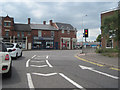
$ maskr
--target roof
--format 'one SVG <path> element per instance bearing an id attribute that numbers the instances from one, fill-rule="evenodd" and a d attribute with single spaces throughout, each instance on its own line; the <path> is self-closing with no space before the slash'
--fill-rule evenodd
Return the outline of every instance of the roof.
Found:
<path id="1" fill-rule="evenodd" d="M 14 30 L 19 31 L 31 31 L 30 25 L 28 24 L 14 24 Z"/>
<path id="2" fill-rule="evenodd" d="M 102 11 L 102 14 L 114 11 L 119 10 L 119 8 L 114 8 L 104 11 Z"/>
<path id="3" fill-rule="evenodd" d="M 58 30 L 56 28 L 50 25 L 38 24 L 30 24 L 31 29 L 35 29 L 44 30 Z"/>
<path id="4" fill-rule="evenodd" d="M 61 31 L 62 29 L 65 30 L 77 30 L 70 24 L 62 23 L 56 22 L 56 24 Z"/>

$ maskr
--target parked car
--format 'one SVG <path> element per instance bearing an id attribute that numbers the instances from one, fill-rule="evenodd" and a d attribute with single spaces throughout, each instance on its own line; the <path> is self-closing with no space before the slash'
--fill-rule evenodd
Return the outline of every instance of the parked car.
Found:
<path id="1" fill-rule="evenodd" d="M 7 51 L 10 52 L 11 57 L 17 59 L 18 57 L 22 57 L 22 48 L 16 43 L 5 43 L 6 48 L 7 46 Z"/>
<path id="2" fill-rule="evenodd" d="M 7 52 L 7 48 L 6 48 L 4 43 L 2 42 L 0 42 L 0 73 L 2 73 L 3 78 L 4 76 L 7 77 L 11 77 L 12 71 L 12 62 L 10 54 Z"/>

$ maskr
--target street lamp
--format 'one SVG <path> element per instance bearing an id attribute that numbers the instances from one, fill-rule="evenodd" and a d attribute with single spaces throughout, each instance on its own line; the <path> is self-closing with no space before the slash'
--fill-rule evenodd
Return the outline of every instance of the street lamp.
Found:
<path id="1" fill-rule="evenodd" d="M 83 18 L 87 16 L 87 15 L 88 14 L 82 16 L 82 30 L 84 30 L 84 27 Z M 82 45 L 83 43 L 83 36 L 82 38 Z M 84 32 L 83 35 L 84 37 Z"/>

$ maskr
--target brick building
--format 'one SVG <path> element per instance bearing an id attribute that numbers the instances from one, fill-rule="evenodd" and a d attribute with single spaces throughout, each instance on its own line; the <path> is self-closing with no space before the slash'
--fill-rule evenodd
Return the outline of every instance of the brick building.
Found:
<path id="1" fill-rule="evenodd" d="M 108 34 L 109 40 L 107 40 L 105 36 L 103 34 L 104 30 L 103 32 L 103 28 L 101 31 L 101 40 L 102 48 L 112 48 L 110 47 L 114 48 L 118 47 L 118 41 L 115 41 L 113 38 L 113 36 L 109 36 L 109 34 L 111 31 L 110 29 Z M 103 19 L 109 16 L 111 16 L 117 11 L 117 7 L 116 9 L 104 12 L 101 14 L 101 27 L 103 24 Z"/>
<path id="2" fill-rule="evenodd" d="M 55 23 L 51 20 L 50 19 L 49 24 L 46 24 L 46 21 L 43 21 L 43 24 L 32 24 L 30 18 L 28 18 L 28 24 L 26 24 L 14 23 L 14 18 L 10 17 L 8 15 L 5 17 L 0 17 L 1 19 L 1 29 L 3 41 L 6 42 L 17 43 L 21 45 L 23 49 L 74 49 L 77 41 L 76 37 L 76 33 L 77 31 L 72 25 L 63 23 L 59 23 L 55 22 Z"/>

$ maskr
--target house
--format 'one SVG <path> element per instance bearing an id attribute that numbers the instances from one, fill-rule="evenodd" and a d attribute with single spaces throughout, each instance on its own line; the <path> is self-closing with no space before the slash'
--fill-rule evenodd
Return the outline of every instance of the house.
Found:
<path id="1" fill-rule="evenodd" d="M 117 41 L 113 39 L 115 35 L 119 34 L 118 33 L 110 35 L 110 33 L 114 30 L 109 30 L 108 37 L 110 38 L 108 39 L 107 40 L 105 34 L 104 36 L 105 29 L 101 28 L 101 42 L 102 48 L 117 48 L 118 46 L 118 39 Z M 101 13 L 101 26 L 103 26 L 104 17 L 105 18 L 111 16 L 117 12 L 118 10 L 116 7 L 115 9 L 106 11 Z M 113 31 L 116 32 L 116 30 Z"/>
<path id="2" fill-rule="evenodd" d="M 1 27 L 3 41 L 6 42 L 17 43 L 21 45 L 23 49 L 74 49 L 77 41 L 76 36 L 76 34 L 77 30 L 70 24 L 54 22 L 51 20 L 50 19 L 49 24 L 46 24 L 46 20 L 45 22 L 44 20 L 42 24 L 35 24 L 31 23 L 31 18 L 28 18 L 28 23 L 26 24 L 18 23 L 14 23 L 14 18 L 7 15 L 6 17 L 2 17 L 2 21 L 1 25 L 2 29 Z"/>

